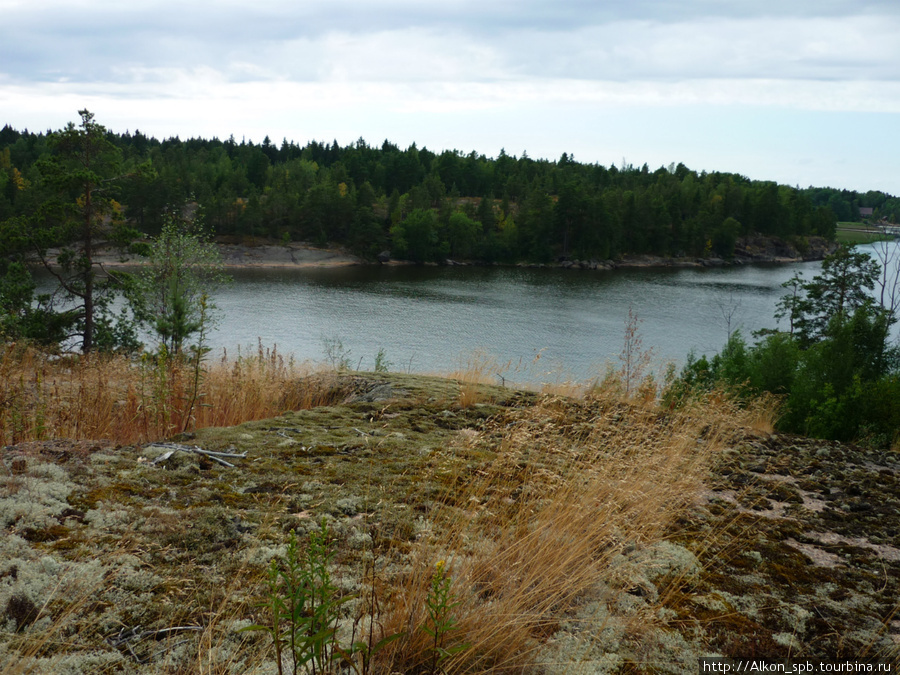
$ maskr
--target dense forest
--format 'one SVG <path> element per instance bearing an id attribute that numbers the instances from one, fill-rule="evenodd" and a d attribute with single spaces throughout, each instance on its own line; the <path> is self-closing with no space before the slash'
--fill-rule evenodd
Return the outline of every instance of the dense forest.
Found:
<path id="1" fill-rule="evenodd" d="M 556 161 L 500 153 L 496 158 L 453 150 L 436 153 L 413 145 L 404 150 L 388 142 L 372 147 L 362 139 L 348 146 L 313 141 L 302 147 L 285 140 L 278 147 L 267 136 L 260 145 L 248 141 L 169 138 L 161 141 L 138 132 L 107 133 L 107 138 L 119 151 L 127 180 L 117 182 L 115 197 L 127 221 L 146 234 L 158 234 L 166 211 L 194 201 L 202 207 L 207 226 L 217 235 L 340 244 L 367 258 L 389 249 L 394 257 L 420 261 L 456 259 L 508 262 L 546 262 L 562 258 L 607 259 L 628 253 L 678 256 L 731 255 L 738 237 L 753 234 L 777 236 L 801 245 L 807 235 L 834 237 L 835 221 L 859 219 L 862 207 L 874 208 L 873 218 L 900 221 L 900 199 L 880 192 L 861 193 L 830 188 L 796 188 L 728 173 L 698 173 L 681 164 L 656 169 L 579 163 L 565 153 Z M 0 132 L 0 221 L 36 211 L 48 188 L 41 161 L 53 152 L 52 134 L 18 131 L 6 125 Z"/>

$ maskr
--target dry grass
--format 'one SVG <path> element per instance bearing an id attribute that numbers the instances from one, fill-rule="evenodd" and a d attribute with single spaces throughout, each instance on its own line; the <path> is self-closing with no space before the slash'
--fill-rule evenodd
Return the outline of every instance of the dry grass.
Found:
<path id="1" fill-rule="evenodd" d="M 628 406 L 612 395 L 602 395 L 579 400 L 546 395 L 537 405 L 498 420 L 473 443 L 469 453 L 496 452 L 491 463 L 474 470 L 464 455 L 449 455 L 435 470 L 448 485 L 441 509 L 434 517 L 432 534 L 415 553 L 411 571 L 394 603 L 385 631 L 406 633 L 391 651 L 390 670 L 427 673 L 434 640 L 423 629 L 427 622 L 424 607 L 432 568 L 438 560 L 447 560 L 459 604 L 453 611 L 459 622 L 449 640 L 469 647 L 443 665 L 447 673 L 521 673 L 532 664 L 547 638 L 573 617 L 586 598 L 626 592 L 641 572 L 622 562 L 624 553 L 656 546 L 700 491 L 712 463 L 736 425 L 750 424 L 754 415 L 722 401 L 706 401 L 679 412 L 663 413 L 648 406 Z M 640 632 L 655 614 L 638 618 L 630 630 Z M 681 584 L 683 573 L 675 571 L 669 583 Z M 603 626 L 591 625 L 586 630 L 597 635 Z"/>
<path id="2" fill-rule="evenodd" d="M 505 384 L 505 378 L 509 376 L 514 369 L 511 362 L 502 363 L 485 351 L 475 351 L 464 359 L 460 359 L 460 366 L 448 376 L 457 381 L 460 388 L 459 397 L 459 404 L 466 409 L 482 401 L 484 393 L 484 385 L 492 385 Z"/>
<path id="3" fill-rule="evenodd" d="M 587 389 L 586 385 L 575 383 L 558 369 L 545 372 L 540 369 L 541 356 L 539 352 L 530 362 L 523 359 L 502 361 L 485 350 L 477 350 L 459 359 L 459 366 L 448 375 L 440 374 L 439 377 L 448 377 L 456 381 L 460 387 L 459 402 L 462 407 L 467 408 L 481 402 L 490 401 L 489 390 L 490 385 L 508 387 L 535 388 L 530 384 L 520 384 L 521 379 L 528 383 L 540 380 L 544 383 L 538 387 L 545 393 L 557 393 L 561 395 L 583 395 Z"/>
<path id="4" fill-rule="evenodd" d="M 76 358 L 57 358 L 32 349 L 12 346 L 0 351 L 0 445 L 55 438 L 80 439 L 106 439 L 123 445 L 164 438 L 177 433 L 212 426 L 231 426 L 247 421 L 267 418 L 289 410 L 303 409 L 332 402 L 335 392 L 333 378 L 285 358 L 275 349 L 258 348 L 256 355 L 231 357 L 224 353 L 220 358 L 197 365 L 189 360 L 163 359 L 146 356 L 139 361 L 115 354 Z"/>

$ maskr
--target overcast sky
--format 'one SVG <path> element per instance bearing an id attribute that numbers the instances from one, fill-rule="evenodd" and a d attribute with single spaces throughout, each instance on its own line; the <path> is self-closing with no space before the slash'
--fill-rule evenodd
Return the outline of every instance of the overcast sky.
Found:
<path id="1" fill-rule="evenodd" d="M 432 150 L 455 149 L 495 156 L 500 152 L 556 159 L 565 151 L 581 162 L 649 164 L 652 169 L 677 161 L 697 170 L 722 170 L 803 187 L 811 185 L 900 193 L 900 0 L 613 0 L 253 0 L 248 2 L 179 0 L 0 0 L 0 123 L 33 130 L 59 129 L 87 107 L 100 123 L 117 132 L 139 130 L 153 136 L 240 138 L 350 143 L 361 137 L 374 146 L 388 139 L 404 148 L 413 142 Z"/>

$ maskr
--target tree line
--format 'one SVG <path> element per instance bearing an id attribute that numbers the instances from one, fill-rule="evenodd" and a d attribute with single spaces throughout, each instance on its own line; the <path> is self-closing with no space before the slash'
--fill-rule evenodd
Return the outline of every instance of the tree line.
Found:
<path id="1" fill-rule="evenodd" d="M 757 234 L 785 238 L 802 247 L 806 236 L 834 237 L 835 221 L 858 219 L 860 207 L 874 207 L 876 216 L 900 221 L 900 199 L 878 192 L 860 193 L 829 188 L 801 189 L 731 173 L 693 171 L 682 164 L 658 168 L 581 163 L 565 153 L 556 161 L 500 153 L 496 158 L 451 149 L 438 153 L 414 145 L 403 149 L 387 141 L 375 147 L 361 139 L 346 146 L 311 141 L 302 147 L 285 139 L 278 147 L 267 137 L 259 144 L 244 140 L 151 138 L 138 131 L 120 133 L 104 130 L 105 138 L 120 154 L 124 173 L 133 177 L 117 185 L 115 198 L 125 222 L 148 236 L 162 231 L 165 213 L 191 202 L 200 203 L 212 235 L 337 244 L 369 259 L 388 249 L 395 257 L 421 261 L 440 261 L 449 257 L 494 262 L 548 262 L 562 258 L 607 260 L 627 253 L 672 256 L 732 256 L 738 237 Z M 6 125 L 0 132 L 0 222 L 37 210 L 54 188 L 45 171 L 46 159 L 59 151 L 53 141 L 55 134 L 18 131 Z"/>

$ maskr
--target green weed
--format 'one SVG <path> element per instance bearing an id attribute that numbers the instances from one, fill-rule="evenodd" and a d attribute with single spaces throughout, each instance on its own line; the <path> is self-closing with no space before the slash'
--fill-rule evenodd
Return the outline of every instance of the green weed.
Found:
<path id="1" fill-rule="evenodd" d="M 451 611 L 460 604 L 452 590 L 452 578 L 447 574 L 445 561 L 441 560 L 436 565 L 425 602 L 428 616 L 428 623 L 422 628 L 433 640 L 431 648 L 432 652 L 430 675 L 440 672 L 439 668 L 441 664 L 451 657 L 468 649 L 469 645 L 464 643 L 451 646 L 445 646 L 448 636 L 457 626 L 457 620 Z"/>
<path id="2" fill-rule="evenodd" d="M 348 595 L 342 596 L 334 583 L 329 569 L 334 557 L 331 537 L 324 519 L 319 529 L 310 533 L 308 546 L 302 551 L 295 532 L 291 532 L 286 553 L 282 560 L 274 559 L 269 566 L 268 595 L 262 606 L 267 609 L 271 618 L 271 625 L 252 625 L 242 630 L 267 632 L 273 638 L 279 675 L 283 673 L 283 657 L 286 651 L 292 662 L 294 674 L 301 667 L 307 667 L 313 675 L 334 672 L 334 659 L 342 652 L 337 647 L 337 628 L 343 605 L 353 598 Z"/>

